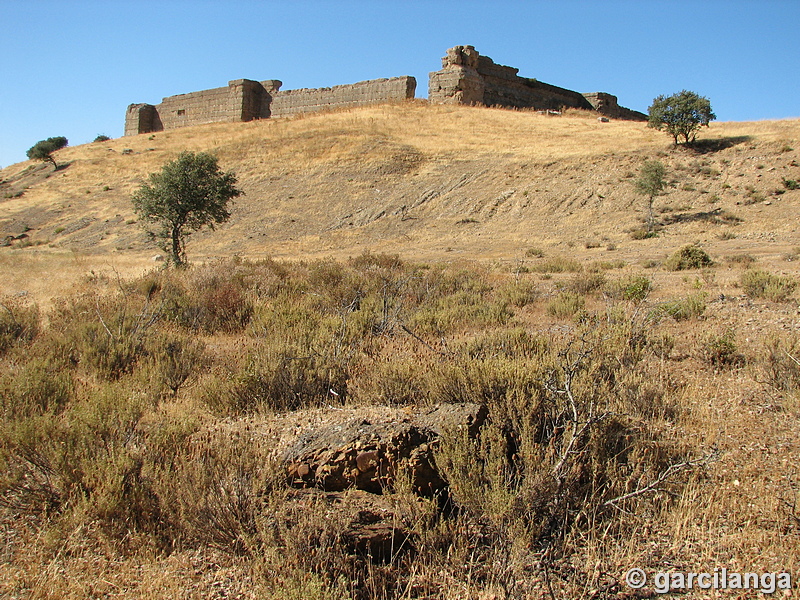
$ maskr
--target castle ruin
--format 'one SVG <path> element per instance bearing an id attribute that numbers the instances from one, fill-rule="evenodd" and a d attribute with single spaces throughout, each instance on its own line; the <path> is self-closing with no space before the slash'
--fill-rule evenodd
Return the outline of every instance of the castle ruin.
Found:
<path id="1" fill-rule="evenodd" d="M 406 100 L 414 97 L 417 81 L 412 77 L 396 77 L 398 78 L 371 80 L 349 85 L 341 85 L 328 88 L 304 89 L 280 91 L 281 81 L 277 80 L 256 81 L 244 79 L 230 81 L 227 87 L 223 87 L 167 97 L 159 105 L 141 104 L 131 104 L 127 109 L 124 135 L 135 135 L 215 122 L 239 122 L 291 115 L 335 108 L 354 107 L 372 104 Z"/>
<path id="2" fill-rule="evenodd" d="M 279 91 L 283 82 L 276 80 L 257 81 L 245 79 L 232 80 L 224 87 L 166 97 L 159 105 L 132 104 L 127 108 L 124 135 L 135 135 L 215 122 L 245 122 L 257 119 L 274 118 L 329 109 L 357 107 L 371 104 L 402 101 L 414 98 L 416 87 L 415 77 L 403 76 L 324 88 Z M 496 64 L 488 56 L 482 56 L 471 46 L 457 46 L 448 50 L 442 61 L 442 69 L 429 75 L 429 102 L 550 110 L 569 108 L 593 110 L 605 116 L 618 119 L 647 120 L 647 115 L 619 106 L 615 96 L 605 93 L 583 94 L 516 75 L 519 69 Z"/>
<path id="3" fill-rule="evenodd" d="M 480 55 L 473 46 L 457 46 L 449 49 L 442 61 L 442 69 L 429 74 L 429 102 L 492 106 L 508 108 L 560 111 L 564 108 L 592 110 L 611 118 L 630 120 L 647 120 L 647 115 L 619 106 L 616 96 L 601 92 L 584 94 L 531 79 L 517 76 L 518 69 L 497 64 L 489 57 Z"/>

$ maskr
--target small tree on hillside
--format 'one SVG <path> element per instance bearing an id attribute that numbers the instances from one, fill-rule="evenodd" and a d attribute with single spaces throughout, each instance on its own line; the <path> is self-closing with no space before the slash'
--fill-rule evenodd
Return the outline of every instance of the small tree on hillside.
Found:
<path id="1" fill-rule="evenodd" d="M 58 136 L 39 141 L 27 151 L 27 157 L 32 160 L 50 161 L 54 165 L 54 169 L 57 170 L 58 166 L 52 154 L 68 145 L 68 141 L 66 137 Z"/>
<path id="2" fill-rule="evenodd" d="M 215 157 L 207 153 L 182 152 L 177 159 L 166 164 L 159 173 L 149 175 L 149 183 L 142 185 L 134 194 L 132 199 L 135 211 L 143 220 L 160 224 L 160 229 L 154 234 L 164 240 L 164 248 L 169 254 L 174 265 L 179 266 L 185 263 L 185 240 L 191 233 L 207 225 L 213 230 L 215 224 L 222 223 L 229 219 L 228 203 L 243 193 L 235 187 L 237 180 L 234 174 L 221 172 Z"/>
<path id="3" fill-rule="evenodd" d="M 665 179 L 666 171 L 666 167 L 659 161 L 654 160 L 650 161 L 645 161 L 641 169 L 638 177 L 634 183 L 637 191 L 642 194 L 648 196 L 648 231 L 652 231 L 654 226 L 653 213 L 653 206 L 654 198 L 666 187 L 667 183 Z"/>
<path id="4" fill-rule="evenodd" d="M 709 99 L 698 95 L 694 92 L 685 90 L 671 96 L 657 96 L 648 110 L 649 118 L 648 126 L 665 131 L 673 136 L 674 142 L 677 146 L 679 137 L 683 137 L 684 141 L 688 144 L 694 141 L 701 126 L 706 126 L 717 117 L 712 111 Z"/>

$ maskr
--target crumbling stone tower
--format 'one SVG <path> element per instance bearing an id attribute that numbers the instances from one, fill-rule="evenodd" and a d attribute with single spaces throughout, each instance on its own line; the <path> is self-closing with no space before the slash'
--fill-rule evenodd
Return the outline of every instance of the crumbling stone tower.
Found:
<path id="1" fill-rule="evenodd" d="M 497 64 L 489 57 L 480 55 L 472 45 L 450 47 L 442 61 L 442 69 L 429 74 L 429 101 L 433 102 L 505 107 L 510 108 L 528 108 L 538 110 L 560 110 L 564 108 L 573 108 L 596 111 L 609 117 L 634 120 L 646 120 L 645 114 L 618 106 L 616 96 L 602 92 L 583 94 L 528 78 L 518 77 L 518 69 Z"/>

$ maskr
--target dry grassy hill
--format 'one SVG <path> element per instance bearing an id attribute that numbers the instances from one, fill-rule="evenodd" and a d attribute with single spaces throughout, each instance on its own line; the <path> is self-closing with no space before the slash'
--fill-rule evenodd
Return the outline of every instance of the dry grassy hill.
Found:
<path id="1" fill-rule="evenodd" d="M 797 297 L 800 256 L 800 121 L 712 124 L 693 148 L 672 147 L 670 138 L 639 123 L 603 122 L 584 112 L 552 117 L 532 113 L 412 102 L 273 121 L 211 125 L 67 148 L 56 154 L 62 169 L 29 161 L 0 170 L 0 326 L 0 598 L 226 598 L 287 600 L 508 600 L 564 598 L 610 600 L 656 597 L 655 572 L 800 573 L 800 314 Z M 191 269 L 160 269 L 152 259 L 159 252 L 136 222 L 129 198 L 146 177 L 184 150 L 213 151 L 244 188 L 228 224 L 190 238 Z M 667 166 L 670 188 L 655 201 L 659 236 L 642 239 L 646 203 L 632 185 L 643 160 L 657 158 Z M 674 589 L 685 598 L 760 598 L 758 590 L 695 589 Z M 624 581 L 631 566 L 650 576 L 644 590 L 632 590 Z M 694 264 L 673 266 L 666 257 L 681 247 Z"/>
<path id="2" fill-rule="evenodd" d="M 28 235 L 0 252 L 7 274 L 0 292 L 38 291 L 35 276 L 57 266 L 66 287 L 73 275 L 112 266 L 122 272 L 148 267 L 157 251 L 135 220 L 129 197 L 148 175 L 183 150 L 216 152 L 224 169 L 236 172 L 245 195 L 236 204 L 231 220 L 216 231 L 196 234 L 187 246 L 191 260 L 230 255 L 285 258 L 356 255 L 366 249 L 399 252 L 405 257 L 427 259 L 471 258 L 515 261 L 531 248 L 597 258 L 608 255 L 631 262 L 660 258 L 683 242 L 701 242 L 713 253 L 743 252 L 778 257 L 800 242 L 794 219 L 800 200 L 800 190 L 786 190 L 781 179 L 800 180 L 800 121 L 716 123 L 702 133 L 700 150 L 673 149 L 667 136 L 636 122 L 599 123 L 591 114 L 573 113 L 554 118 L 529 112 L 412 103 L 371 107 L 284 120 L 217 124 L 89 144 L 60 151 L 56 157 L 66 167 L 56 172 L 49 164 L 25 162 L 0 170 L 0 237 Z M 634 241 L 628 232 L 641 226 L 645 201 L 634 193 L 632 181 L 644 159 L 659 158 L 668 166 L 672 187 L 655 204 L 665 228 L 658 239 Z"/>

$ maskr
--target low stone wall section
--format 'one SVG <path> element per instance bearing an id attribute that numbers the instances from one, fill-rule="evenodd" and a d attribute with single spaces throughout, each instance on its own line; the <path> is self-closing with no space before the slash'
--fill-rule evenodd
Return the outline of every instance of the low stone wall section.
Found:
<path id="1" fill-rule="evenodd" d="M 270 111 L 272 117 L 283 117 L 297 114 L 337 108 L 357 107 L 376 103 L 397 102 L 414 98 L 416 83 L 415 78 L 408 76 L 393 78 L 364 81 L 353 84 L 333 86 L 328 88 L 300 89 L 276 92 L 272 96 Z"/>

